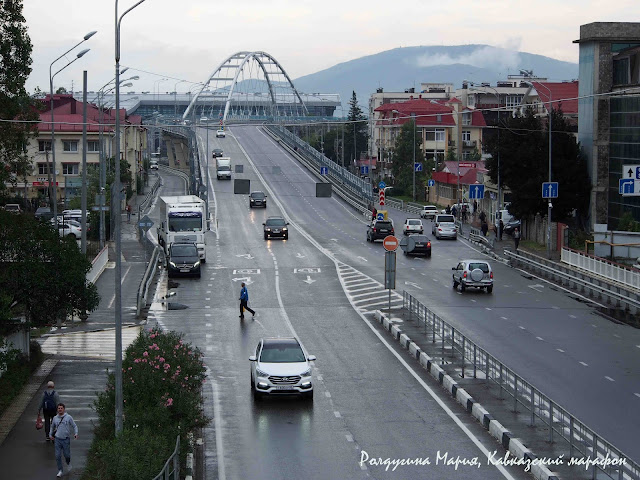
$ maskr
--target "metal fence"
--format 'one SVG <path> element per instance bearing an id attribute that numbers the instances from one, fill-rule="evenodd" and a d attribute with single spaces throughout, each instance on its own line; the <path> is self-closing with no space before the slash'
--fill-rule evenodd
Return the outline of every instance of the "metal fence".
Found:
<path id="1" fill-rule="evenodd" d="M 137 294 L 137 303 L 136 316 L 139 317 L 143 308 L 147 306 L 147 298 L 152 280 L 154 279 L 158 263 L 158 259 L 162 250 L 160 246 L 155 246 L 151 255 L 151 257 L 139 286 Z"/>
<path id="2" fill-rule="evenodd" d="M 157 476 L 155 476 L 153 480 L 180 480 L 180 460 L 179 456 L 180 446 L 180 437 L 178 434 L 176 441 L 176 445 L 174 450 L 170 457 L 167 460 L 163 468 Z"/>
<path id="3" fill-rule="evenodd" d="M 561 255 L 562 262 L 622 284 L 635 289 L 640 289 L 640 272 L 636 270 L 599 257 L 576 250 L 564 247 L 562 250 Z"/>
<path id="4" fill-rule="evenodd" d="M 592 466 L 592 479 L 600 478 L 601 473 L 612 479 L 640 479 L 640 466 L 570 413 L 498 360 L 463 335 L 452 326 L 404 290 L 403 299 L 403 307 L 409 311 L 410 319 L 416 318 L 424 327 L 424 334 L 434 344 L 441 344 L 441 364 L 449 363 L 460 368 L 462 377 L 469 373 L 475 378 L 484 378 L 500 388 L 500 397 L 507 394 L 512 402 L 514 411 L 529 411 L 529 425 L 543 424 L 549 429 L 548 442 L 563 441 L 568 448 L 569 459 L 575 455 L 603 460 L 601 464 Z M 607 458 L 614 463 L 603 467 Z"/>

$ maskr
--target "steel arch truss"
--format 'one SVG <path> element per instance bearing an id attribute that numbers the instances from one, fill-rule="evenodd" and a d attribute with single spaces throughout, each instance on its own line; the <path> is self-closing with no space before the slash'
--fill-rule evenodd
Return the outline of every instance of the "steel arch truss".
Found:
<path id="1" fill-rule="evenodd" d="M 230 56 L 216 68 L 191 101 L 183 116 L 183 120 L 188 118 L 192 114 L 192 110 L 196 108 L 205 114 L 209 107 L 213 118 L 214 105 L 219 106 L 218 114 L 222 124 L 226 124 L 228 119 L 247 118 L 259 116 L 263 116 L 272 118 L 283 115 L 307 115 L 308 111 L 299 93 L 288 75 L 276 59 L 269 54 L 261 51 L 249 52 L 236 52 Z M 246 90 L 251 88 L 252 81 L 259 82 L 255 85 L 266 84 L 266 98 L 262 96 L 260 92 L 240 92 L 239 84 Z M 240 114 L 233 111 L 234 100 L 239 106 Z M 248 71 L 249 81 L 244 74 Z M 224 113 L 222 113 L 222 103 L 224 103 Z"/>

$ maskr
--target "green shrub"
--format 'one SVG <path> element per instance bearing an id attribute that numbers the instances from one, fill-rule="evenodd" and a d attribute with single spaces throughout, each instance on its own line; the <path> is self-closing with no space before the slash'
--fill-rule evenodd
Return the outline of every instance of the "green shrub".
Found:
<path id="1" fill-rule="evenodd" d="M 20 393 L 27 382 L 28 382 L 32 372 L 39 367 L 43 360 L 44 356 L 39 345 L 35 340 L 30 343 L 30 360 L 17 349 L 11 349 L 4 352 L 0 352 L 0 370 L 4 372 L 0 378 L 0 406 L 0 416 L 8 408 L 15 397 Z M 5 341 L 1 341 L 0 347 L 4 346 Z"/>

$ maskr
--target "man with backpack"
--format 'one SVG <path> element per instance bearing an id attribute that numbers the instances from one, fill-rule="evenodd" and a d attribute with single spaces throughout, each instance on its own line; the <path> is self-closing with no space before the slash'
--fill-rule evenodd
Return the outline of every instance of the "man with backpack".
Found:
<path id="1" fill-rule="evenodd" d="M 55 386 L 53 381 L 49 381 L 47 385 L 47 390 L 44 391 L 41 403 L 38 412 L 38 416 L 42 411 L 44 415 L 45 425 L 44 429 L 45 433 L 46 441 L 50 441 L 51 439 L 49 435 L 50 425 L 53 418 L 57 413 L 57 406 L 60 402 L 59 395 L 54 389 Z"/>

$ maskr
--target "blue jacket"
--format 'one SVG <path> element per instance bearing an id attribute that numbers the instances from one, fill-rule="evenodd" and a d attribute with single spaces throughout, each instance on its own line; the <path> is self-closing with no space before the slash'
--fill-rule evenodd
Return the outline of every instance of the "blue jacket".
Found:
<path id="1" fill-rule="evenodd" d="M 240 300 L 243 300 L 248 301 L 249 298 L 247 289 L 246 287 L 242 287 L 240 294 Z"/>

